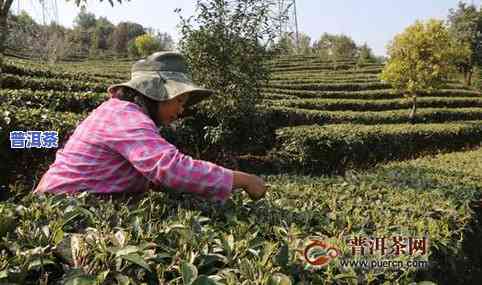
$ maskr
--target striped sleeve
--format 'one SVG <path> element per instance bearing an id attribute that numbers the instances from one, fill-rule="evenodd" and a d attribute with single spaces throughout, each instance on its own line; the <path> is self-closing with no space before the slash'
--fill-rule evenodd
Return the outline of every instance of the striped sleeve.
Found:
<path id="1" fill-rule="evenodd" d="M 171 188 L 198 194 L 212 201 L 224 202 L 230 197 L 233 185 L 233 174 L 231 170 L 207 161 L 196 160 L 189 156 L 182 153 L 174 146 L 161 137 L 158 132 L 153 123 L 140 120 L 135 124 L 126 124 L 115 132 L 107 139 L 108 145 L 131 163 L 135 169 L 141 173 L 154 184 L 163 185 Z"/>

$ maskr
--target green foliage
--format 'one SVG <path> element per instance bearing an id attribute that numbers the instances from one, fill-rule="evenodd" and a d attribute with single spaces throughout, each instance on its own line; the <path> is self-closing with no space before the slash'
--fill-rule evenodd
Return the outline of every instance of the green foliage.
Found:
<path id="1" fill-rule="evenodd" d="M 141 57 L 141 53 L 140 55 L 139 50 L 137 47 L 135 39 L 130 41 L 129 42 L 127 48 L 128 56 L 129 54 L 130 58 L 137 58 Z"/>
<path id="2" fill-rule="evenodd" d="M 86 1 L 81 0 L 74 2 L 82 7 L 74 22 L 75 22 L 73 29 L 57 26 L 54 30 L 51 25 L 47 26 L 37 24 L 26 12 L 17 16 L 13 15 L 9 16 L 9 32 L 1 32 L 1 43 L 5 43 L 8 48 L 12 50 L 17 54 L 34 58 L 39 58 L 51 62 L 68 59 L 70 60 L 88 57 L 91 58 L 104 58 L 114 56 L 127 56 L 129 49 L 128 44 L 139 35 L 145 34 L 148 29 L 137 23 L 127 22 L 122 22 L 115 26 L 105 17 L 97 17 L 92 13 L 86 11 Z M 154 36 L 161 41 L 161 49 L 173 49 L 173 42 L 171 37 L 166 33 L 159 33 Z M 0 29 L 3 29 L 2 24 L 3 19 L 0 19 Z M 108 1 L 112 4 L 123 1 Z M 4 45 L 1 45 L 2 50 Z"/>
<path id="3" fill-rule="evenodd" d="M 95 14 L 87 12 L 85 6 L 81 8 L 81 10 L 74 20 L 74 24 L 79 28 L 83 30 L 88 30 L 95 27 L 97 23 L 96 24 L 97 20 Z"/>
<path id="4" fill-rule="evenodd" d="M 404 32 L 396 36 L 393 41 L 388 47 L 389 60 L 381 74 L 381 79 L 391 84 L 395 89 L 400 90 L 408 94 L 413 95 L 421 91 L 431 91 L 440 87 L 448 78 L 453 69 L 450 63 L 453 57 L 453 52 L 458 46 L 449 36 L 448 31 L 443 22 L 432 19 L 425 23 L 418 21 L 414 24 L 406 28 Z"/>
<path id="5" fill-rule="evenodd" d="M 261 135 L 255 131 L 261 131 L 254 120 L 255 105 L 260 99 L 260 84 L 268 79 L 269 72 L 264 62 L 270 56 L 263 45 L 263 41 L 270 41 L 273 37 L 274 31 L 269 22 L 269 11 L 270 5 L 260 0 L 241 0 L 237 1 L 215 0 L 198 1 L 196 15 L 189 19 L 182 19 L 180 49 L 185 56 L 192 70 L 193 79 L 198 83 L 216 91 L 213 97 L 199 106 L 212 124 L 206 127 L 206 143 L 228 147 L 242 146 L 246 140 L 251 144 L 255 138 Z"/>
<path id="6" fill-rule="evenodd" d="M 246 284 L 251 282 L 255 284 L 353 284 L 353 276 L 361 283 L 382 282 L 407 284 L 424 280 L 454 283 L 475 283 L 480 275 L 480 260 L 476 258 L 481 252 L 477 242 L 480 237 L 480 221 L 470 204 L 480 199 L 482 150 L 461 153 L 452 153 L 413 161 L 392 163 L 365 174 L 351 172 L 342 177 L 267 176 L 270 187 L 265 199 L 253 202 L 240 192 L 234 193 L 233 199 L 223 206 L 196 199 L 191 196 L 166 189 L 161 192 L 148 192 L 132 200 L 125 196 L 101 196 L 85 193 L 75 197 L 21 195 L 17 199 L 0 203 L 1 220 L 16 220 L 17 226 L 3 237 L 0 258 L 0 283 L 34 284 L 46 274 L 50 283 L 73 284 L 80 282 L 114 284 L 118 282 L 176 284 Z M 318 236 L 339 246 L 344 259 L 354 258 L 347 240 L 357 236 L 376 237 L 400 236 L 419 238 L 429 236 L 428 259 L 431 266 L 426 272 L 403 268 L 384 271 L 343 268 L 337 259 L 321 270 L 309 268 L 299 252 L 309 236 Z M 414 257 L 402 256 L 392 257 L 398 261 L 405 261 Z M 18 193 L 29 189 L 13 189 Z"/>
<path id="7" fill-rule="evenodd" d="M 389 99 L 405 97 L 403 92 L 390 89 L 373 90 L 353 91 L 317 91 L 301 90 L 275 89 L 267 88 L 263 90 L 263 94 L 287 96 L 295 96 L 299 98 L 318 98 L 361 99 L 371 100 L 374 99 Z M 479 97 L 482 95 L 479 91 L 459 89 L 440 89 L 440 90 L 429 92 L 431 93 L 422 92 L 418 95 L 434 97 Z"/>
<path id="8" fill-rule="evenodd" d="M 405 92 L 408 96 L 412 98 L 412 108 L 410 114 L 410 118 L 413 123 L 417 109 L 417 93 L 422 91 L 429 92 L 441 88 L 444 83 L 455 70 L 453 63 L 456 58 L 467 56 L 465 47 L 449 36 L 449 32 L 442 21 L 432 19 L 424 23 L 419 21 L 405 29 L 405 31 L 394 38 L 393 42 L 388 45 L 388 50 L 389 60 L 381 74 L 380 78 L 392 85 L 396 89 Z"/>
<path id="9" fill-rule="evenodd" d="M 298 90 L 302 90 L 333 91 L 355 91 L 368 90 L 389 89 L 390 85 L 386 83 L 379 82 L 369 83 L 351 83 L 325 83 L 311 84 L 307 83 L 293 84 L 289 84 L 269 83 L 264 87 L 271 88 L 279 89 Z"/>
<path id="10" fill-rule="evenodd" d="M 109 42 L 111 36 L 113 32 L 115 27 L 107 18 L 103 17 L 99 17 L 96 22 L 95 31 L 94 30 L 93 48 L 97 50 L 105 50 L 109 49 L 111 44 Z"/>
<path id="11" fill-rule="evenodd" d="M 335 35 L 324 33 L 320 38 L 320 39 L 313 44 L 313 48 L 315 52 L 319 53 L 322 58 L 341 59 L 355 59 L 358 53 L 356 44 L 350 36 L 344 35 Z"/>
<path id="12" fill-rule="evenodd" d="M 339 111 L 378 111 L 402 109 L 408 108 L 411 104 L 408 100 L 400 99 L 384 99 L 373 101 L 374 100 L 352 99 L 318 99 L 300 99 L 278 100 L 267 100 L 263 102 L 264 105 L 269 106 L 276 106 L 316 110 Z M 482 107 L 482 97 L 478 98 L 449 98 L 428 97 L 424 98 L 421 98 L 418 102 L 419 107 L 426 108 L 459 108 Z"/>
<path id="13" fill-rule="evenodd" d="M 91 111 L 101 104 L 110 97 L 105 93 L 95 93 L 87 94 L 83 92 L 48 91 L 44 91 L 25 89 L 14 90 L 2 89 L 0 92 L 0 103 L 6 103 L 17 107 L 36 108 L 48 108 L 49 110 L 61 112 L 70 112 L 79 113 Z"/>
<path id="14" fill-rule="evenodd" d="M 6 74 L 35 77 L 57 79 L 63 79 L 79 81 L 96 82 L 100 83 L 110 79 L 110 80 L 119 81 L 119 77 L 117 77 L 107 74 L 94 74 L 86 72 L 72 70 L 66 71 L 55 70 L 47 68 L 40 66 L 29 66 L 16 63 L 14 64 L 6 63 L 3 69 Z"/>
<path id="15" fill-rule="evenodd" d="M 292 33 L 283 33 L 278 39 L 273 48 L 276 52 L 276 54 L 281 55 L 291 55 L 295 54 L 304 55 L 310 55 L 312 52 L 311 39 L 306 33 L 300 32 L 298 36 L 298 44 L 297 41 L 296 34 Z"/>
<path id="16" fill-rule="evenodd" d="M 155 34 L 155 38 L 159 41 L 160 45 L 159 50 L 163 51 L 166 50 L 174 50 L 175 43 L 174 42 L 171 36 L 167 33 L 158 32 L 156 33 Z"/>
<path id="17" fill-rule="evenodd" d="M 29 35 L 38 34 L 40 29 L 39 25 L 35 21 L 26 11 L 22 11 L 17 15 L 10 15 L 8 19 L 9 30 L 9 34 L 7 35 L 5 45 L 9 48 L 21 50 L 25 49 L 32 45 L 32 39 L 27 36 Z"/>
<path id="18" fill-rule="evenodd" d="M 449 30 L 451 36 L 465 48 L 462 51 L 454 60 L 455 63 L 459 70 L 465 74 L 465 80 L 467 85 L 471 85 L 471 78 L 474 67 L 482 65 L 482 12 L 472 5 L 468 5 L 459 1 L 457 10 L 450 9 L 448 20 L 450 25 Z"/>
<path id="19" fill-rule="evenodd" d="M 357 64 L 372 63 L 374 63 L 378 61 L 376 57 L 374 55 L 371 48 L 365 43 L 360 47 L 358 49 L 358 55 Z"/>
<path id="20" fill-rule="evenodd" d="M 295 54 L 296 52 L 296 43 L 294 39 L 293 41 L 293 35 L 288 33 L 283 33 L 278 39 L 273 49 L 275 50 L 277 54 L 284 55 Z"/>
<path id="21" fill-rule="evenodd" d="M 317 125 L 350 123 L 367 125 L 386 124 L 401 124 L 410 122 L 411 117 L 403 110 L 394 110 L 370 112 L 350 111 L 325 111 L 296 108 L 269 106 L 261 107 L 266 110 L 266 122 L 277 127 L 319 124 Z M 437 123 L 466 120 L 482 120 L 482 108 L 466 108 L 458 109 L 436 108 L 424 108 L 419 111 L 416 121 L 420 123 Z"/>
<path id="22" fill-rule="evenodd" d="M 27 89 L 27 88 L 35 90 L 49 90 L 66 91 L 105 92 L 110 84 L 91 82 L 86 82 L 70 80 L 60 79 L 54 79 L 31 77 L 24 77 L 6 74 L 0 78 L 0 83 L 3 88 L 16 89 Z"/>
<path id="23" fill-rule="evenodd" d="M 134 46 L 137 51 L 137 55 L 138 54 L 145 57 L 155 52 L 160 50 L 161 45 L 159 41 L 151 35 L 149 34 L 145 34 L 135 38 L 134 42 Z"/>
<path id="24" fill-rule="evenodd" d="M 476 283 L 482 274 L 480 261 L 481 219 L 473 206 L 481 199 L 481 150 L 461 152 L 384 165 L 362 174 L 347 170 L 344 176 L 306 177 L 287 175 L 266 177 L 270 188 L 264 200 L 252 202 L 240 191 L 234 191 L 232 198 L 223 207 L 171 189 L 160 192 L 148 192 L 135 197 L 129 194 L 117 196 L 83 194 L 74 198 L 61 196 L 35 197 L 29 194 L 34 183 L 53 160 L 55 152 L 47 149 L 13 150 L 9 148 L 8 132 L 12 130 L 58 130 L 62 142 L 90 110 L 107 98 L 104 88 L 112 83 L 127 80 L 131 64 L 129 60 L 113 61 L 61 62 L 51 67 L 38 62 L 8 59 L 5 77 L 14 90 L 0 90 L 0 185 L 6 185 L 11 194 L 9 202 L 0 202 L 0 283 L 33 284 L 40 282 L 66 284 L 153 284 L 157 283 L 190 284 L 332 284 L 375 283 L 406 284 L 428 280 L 441 283 Z M 420 100 L 420 125 L 409 126 L 407 115 L 396 109 L 406 106 L 401 92 L 390 88 L 367 90 L 380 83 L 376 78 L 382 65 L 368 64 L 355 68 L 356 60 L 325 61 L 316 56 L 291 56 L 269 61 L 267 67 L 276 70 L 270 82 L 278 88 L 266 88 L 265 81 L 258 84 L 260 93 L 279 98 L 319 98 L 312 100 L 255 101 L 256 110 L 249 117 L 253 124 L 227 116 L 236 106 L 211 113 L 204 112 L 211 106 L 200 106 L 195 117 L 187 117 L 176 131 L 176 146 L 196 145 L 200 154 L 208 141 L 244 145 L 263 154 L 274 145 L 276 128 L 287 126 L 291 128 L 278 130 L 277 148 L 266 155 L 262 171 L 271 164 L 279 171 L 293 170 L 336 171 L 369 166 L 379 163 L 479 145 L 482 140 L 482 108 L 464 108 L 479 106 L 481 98 L 480 92 L 461 87 L 452 81 L 444 82 L 445 87 Z M 346 240 L 355 236 L 386 236 L 429 237 L 429 270 L 416 272 L 411 269 L 375 271 L 341 267 L 337 259 L 321 271 L 310 268 L 300 254 L 307 238 L 314 235 L 333 242 L 342 249 L 342 258 L 353 257 Z M 219 136 L 217 116 L 225 116 L 228 128 L 239 134 L 262 134 L 251 139 L 239 135 L 234 143 Z M 202 58 L 219 63 L 220 59 L 203 54 Z M 204 139 L 204 123 L 208 122 L 208 136 Z M 300 124 L 318 124 L 314 126 L 294 127 Z M 396 260 L 406 260 L 409 256 L 401 256 Z M 98 93 L 86 92 L 98 88 Z"/>
<path id="25" fill-rule="evenodd" d="M 305 126 L 284 128 L 277 131 L 278 149 L 277 155 L 293 170 L 311 173 L 343 172 L 347 169 L 370 166 L 391 160 L 412 158 L 425 153 L 435 153 L 441 150 L 448 151 L 460 148 L 464 146 L 478 146 L 482 140 L 482 121 L 477 121 L 446 124 L 394 125 L 382 125 L 366 126 L 351 124 L 345 124 L 325 126 Z"/>
<path id="26" fill-rule="evenodd" d="M 309 66 L 295 66 L 275 68 L 272 70 L 277 73 L 283 73 L 286 75 L 302 76 L 308 72 L 315 73 L 318 75 L 324 75 L 329 74 L 333 75 L 352 74 L 378 74 L 382 70 L 383 66 L 376 64 L 365 64 L 361 65 L 355 70 L 353 64 L 349 63 L 341 63 L 333 62 L 330 64 L 321 64 Z M 308 78 L 311 75 L 307 75 Z"/>

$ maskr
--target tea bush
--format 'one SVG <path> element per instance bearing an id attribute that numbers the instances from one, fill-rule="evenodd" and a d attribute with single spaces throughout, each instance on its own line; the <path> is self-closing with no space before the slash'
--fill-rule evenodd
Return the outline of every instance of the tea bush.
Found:
<path id="1" fill-rule="evenodd" d="M 342 111 L 342 110 L 361 111 L 379 111 L 399 109 L 408 109 L 411 105 L 411 101 L 400 99 L 383 99 L 374 101 L 370 100 L 344 99 L 297 99 L 293 100 L 271 100 L 262 102 L 266 105 L 271 106 L 277 106 L 317 110 Z M 477 97 L 457 98 L 423 97 L 418 99 L 417 107 L 424 108 L 457 108 L 478 107 L 482 107 L 482 97 L 478 98 Z"/>
<path id="2" fill-rule="evenodd" d="M 482 140 L 482 121 L 439 124 L 422 124 L 412 125 L 398 124 L 366 126 L 351 124 L 346 124 L 322 126 L 308 126 L 290 127 L 277 130 L 277 154 L 291 169 L 312 173 L 341 172 L 349 168 L 365 167 L 392 160 L 407 159 L 423 154 L 457 150 L 467 146 L 478 146 Z"/>
<path id="3" fill-rule="evenodd" d="M 353 91 L 321 91 L 297 90 L 263 88 L 263 93 L 268 94 L 274 94 L 296 96 L 300 98 L 318 98 L 347 99 L 363 99 L 370 100 L 385 99 L 402 98 L 403 94 L 392 89 L 375 90 Z M 470 90 L 448 89 L 444 89 L 429 93 L 419 94 L 423 97 L 475 97 L 479 98 L 482 96 L 479 91 Z"/>
<path id="4" fill-rule="evenodd" d="M 69 91 L 81 91 L 85 92 L 89 91 L 94 92 L 106 92 L 110 84 L 106 83 L 85 82 L 79 81 L 74 81 L 62 79 L 39 78 L 33 77 L 28 77 L 5 74 L 0 79 L 0 86 L 4 89 L 21 89 L 44 90 Z"/>
<path id="5" fill-rule="evenodd" d="M 270 106 L 260 106 L 260 109 L 265 110 L 266 122 L 268 122 L 276 127 L 280 127 L 304 125 L 319 124 L 317 125 L 350 123 L 363 125 L 390 124 L 409 123 L 408 112 L 405 110 L 394 110 L 373 112 L 341 111 L 326 111 Z M 482 108 L 467 108 L 459 109 L 437 108 L 428 108 L 419 110 L 416 121 L 418 123 L 437 123 L 470 120 L 482 120 Z"/>
<path id="6" fill-rule="evenodd" d="M 225 205 L 213 204 L 170 189 L 159 192 L 148 192 L 137 197 L 115 196 L 96 196 L 91 193 L 84 193 L 77 197 L 49 196 L 36 197 L 31 194 L 0 203 L 0 216 L 7 231 L 3 231 L 0 246 L 0 282 L 34 284 L 41 280 L 54 284 L 85 284 L 129 282 L 153 284 L 165 283 L 224 284 L 353 284 L 354 280 L 360 283 L 407 283 L 425 280 L 464 284 L 476 282 L 482 273 L 477 242 L 481 237 L 480 220 L 473 208 L 476 201 L 481 198 L 482 148 L 474 151 L 441 155 L 436 157 L 389 164 L 365 174 L 351 172 L 343 177 L 266 176 L 271 187 L 266 198 L 256 202 L 250 201 L 244 193 L 236 192 Z M 381 271 L 341 266 L 341 260 L 355 258 L 347 241 L 357 236 L 378 237 L 396 235 L 429 239 L 428 256 L 429 267 L 424 270 L 405 268 Z M 308 266 L 301 253 L 308 239 L 315 235 L 340 247 L 341 255 L 324 268 L 318 269 Z M 401 255 L 390 257 L 401 261 L 423 258 Z M 286 283 L 268 283 L 281 279 Z"/>
<path id="7" fill-rule="evenodd" d="M 320 84 L 281 84 L 269 83 L 264 87 L 277 89 L 298 90 L 306 90 L 329 91 L 353 91 L 370 90 L 374 90 L 385 89 L 390 88 L 390 85 L 383 83 L 378 82 L 376 83 L 354 83 Z"/>
<path id="8" fill-rule="evenodd" d="M 77 92 L 53 91 L 54 90 L 41 91 L 26 89 L 0 89 L 0 104 L 9 104 L 17 107 L 40 108 L 47 108 L 52 111 L 69 112 L 79 113 L 93 110 L 110 97 L 105 93 Z"/>
<path id="9" fill-rule="evenodd" d="M 109 79 L 108 77 L 98 77 L 88 74 L 81 72 L 73 72 L 75 71 L 67 72 L 62 72 L 54 71 L 50 69 L 46 68 L 32 67 L 27 67 L 21 66 L 14 64 L 5 64 L 2 68 L 2 72 L 14 75 L 23 76 L 37 77 L 50 78 L 62 79 L 82 81 L 95 82 L 103 82 Z M 117 77 L 113 79 L 118 79 Z"/>

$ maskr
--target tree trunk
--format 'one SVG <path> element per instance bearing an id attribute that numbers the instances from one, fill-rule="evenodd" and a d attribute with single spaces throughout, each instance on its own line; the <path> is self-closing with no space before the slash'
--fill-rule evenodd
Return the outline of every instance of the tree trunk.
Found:
<path id="1" fill-rule="evenodd" d="M 473 68 L 468 66 L 464 68 L 464 85 L 467 86 L 471 86 L 472 76 L 473 72 Z"/>
<path id="2" fill-rule="evenodd" d="M 409 120 L 411 124 L 415 123 L 415 119 L 417 107 L 417 100 L 416 102 L 417 97 L 416 94 L 414 94 L 411 96 L 412 100 L 412 108 L 409 115 Z"/>
<path id="3" fill-rule="evenodd" d="M 11 6 L 13 2 L 13 0 L 0 0 L 0 74 L 2 74 L 3 64 L 3 56 L 5 49 L 5 44 L 7 37 L 8 30 L 7 21 L 8 13 Z M 1 81 L 0 83 L 0 88 L 1 86 Z"/>
<path id="4" fill-rule="evenodd" d="M 470 70 L 467 75 L 466 85 L 469 86 L 471 86 L 473 72 L 474 71 Z"/>

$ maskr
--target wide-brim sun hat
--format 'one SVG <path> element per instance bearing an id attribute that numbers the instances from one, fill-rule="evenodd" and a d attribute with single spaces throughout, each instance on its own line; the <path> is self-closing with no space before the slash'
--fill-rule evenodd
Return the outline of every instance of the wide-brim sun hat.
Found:
<path id="1" fill-rule="evenodd" d="M 131 88 L 152 99 L 160 102 L 172 99 L 184 94 L 189 94 L 188 99 L 185 105 L 187 107 L 191 106 L 205 99 L 214 93 L 214 91 L 194 84 L 188 74 L 188 69 L 184 58 L 180 53 L 171 51 L 165 51 L 163 52 L 157 52 L 149 56 L 134 63 L 131 70 L 131 79 L 127 82 L 113 85 L 108 88 L 108 93 L 112 94 L 111 92 L 114 88 L 122 86 Z"/>

